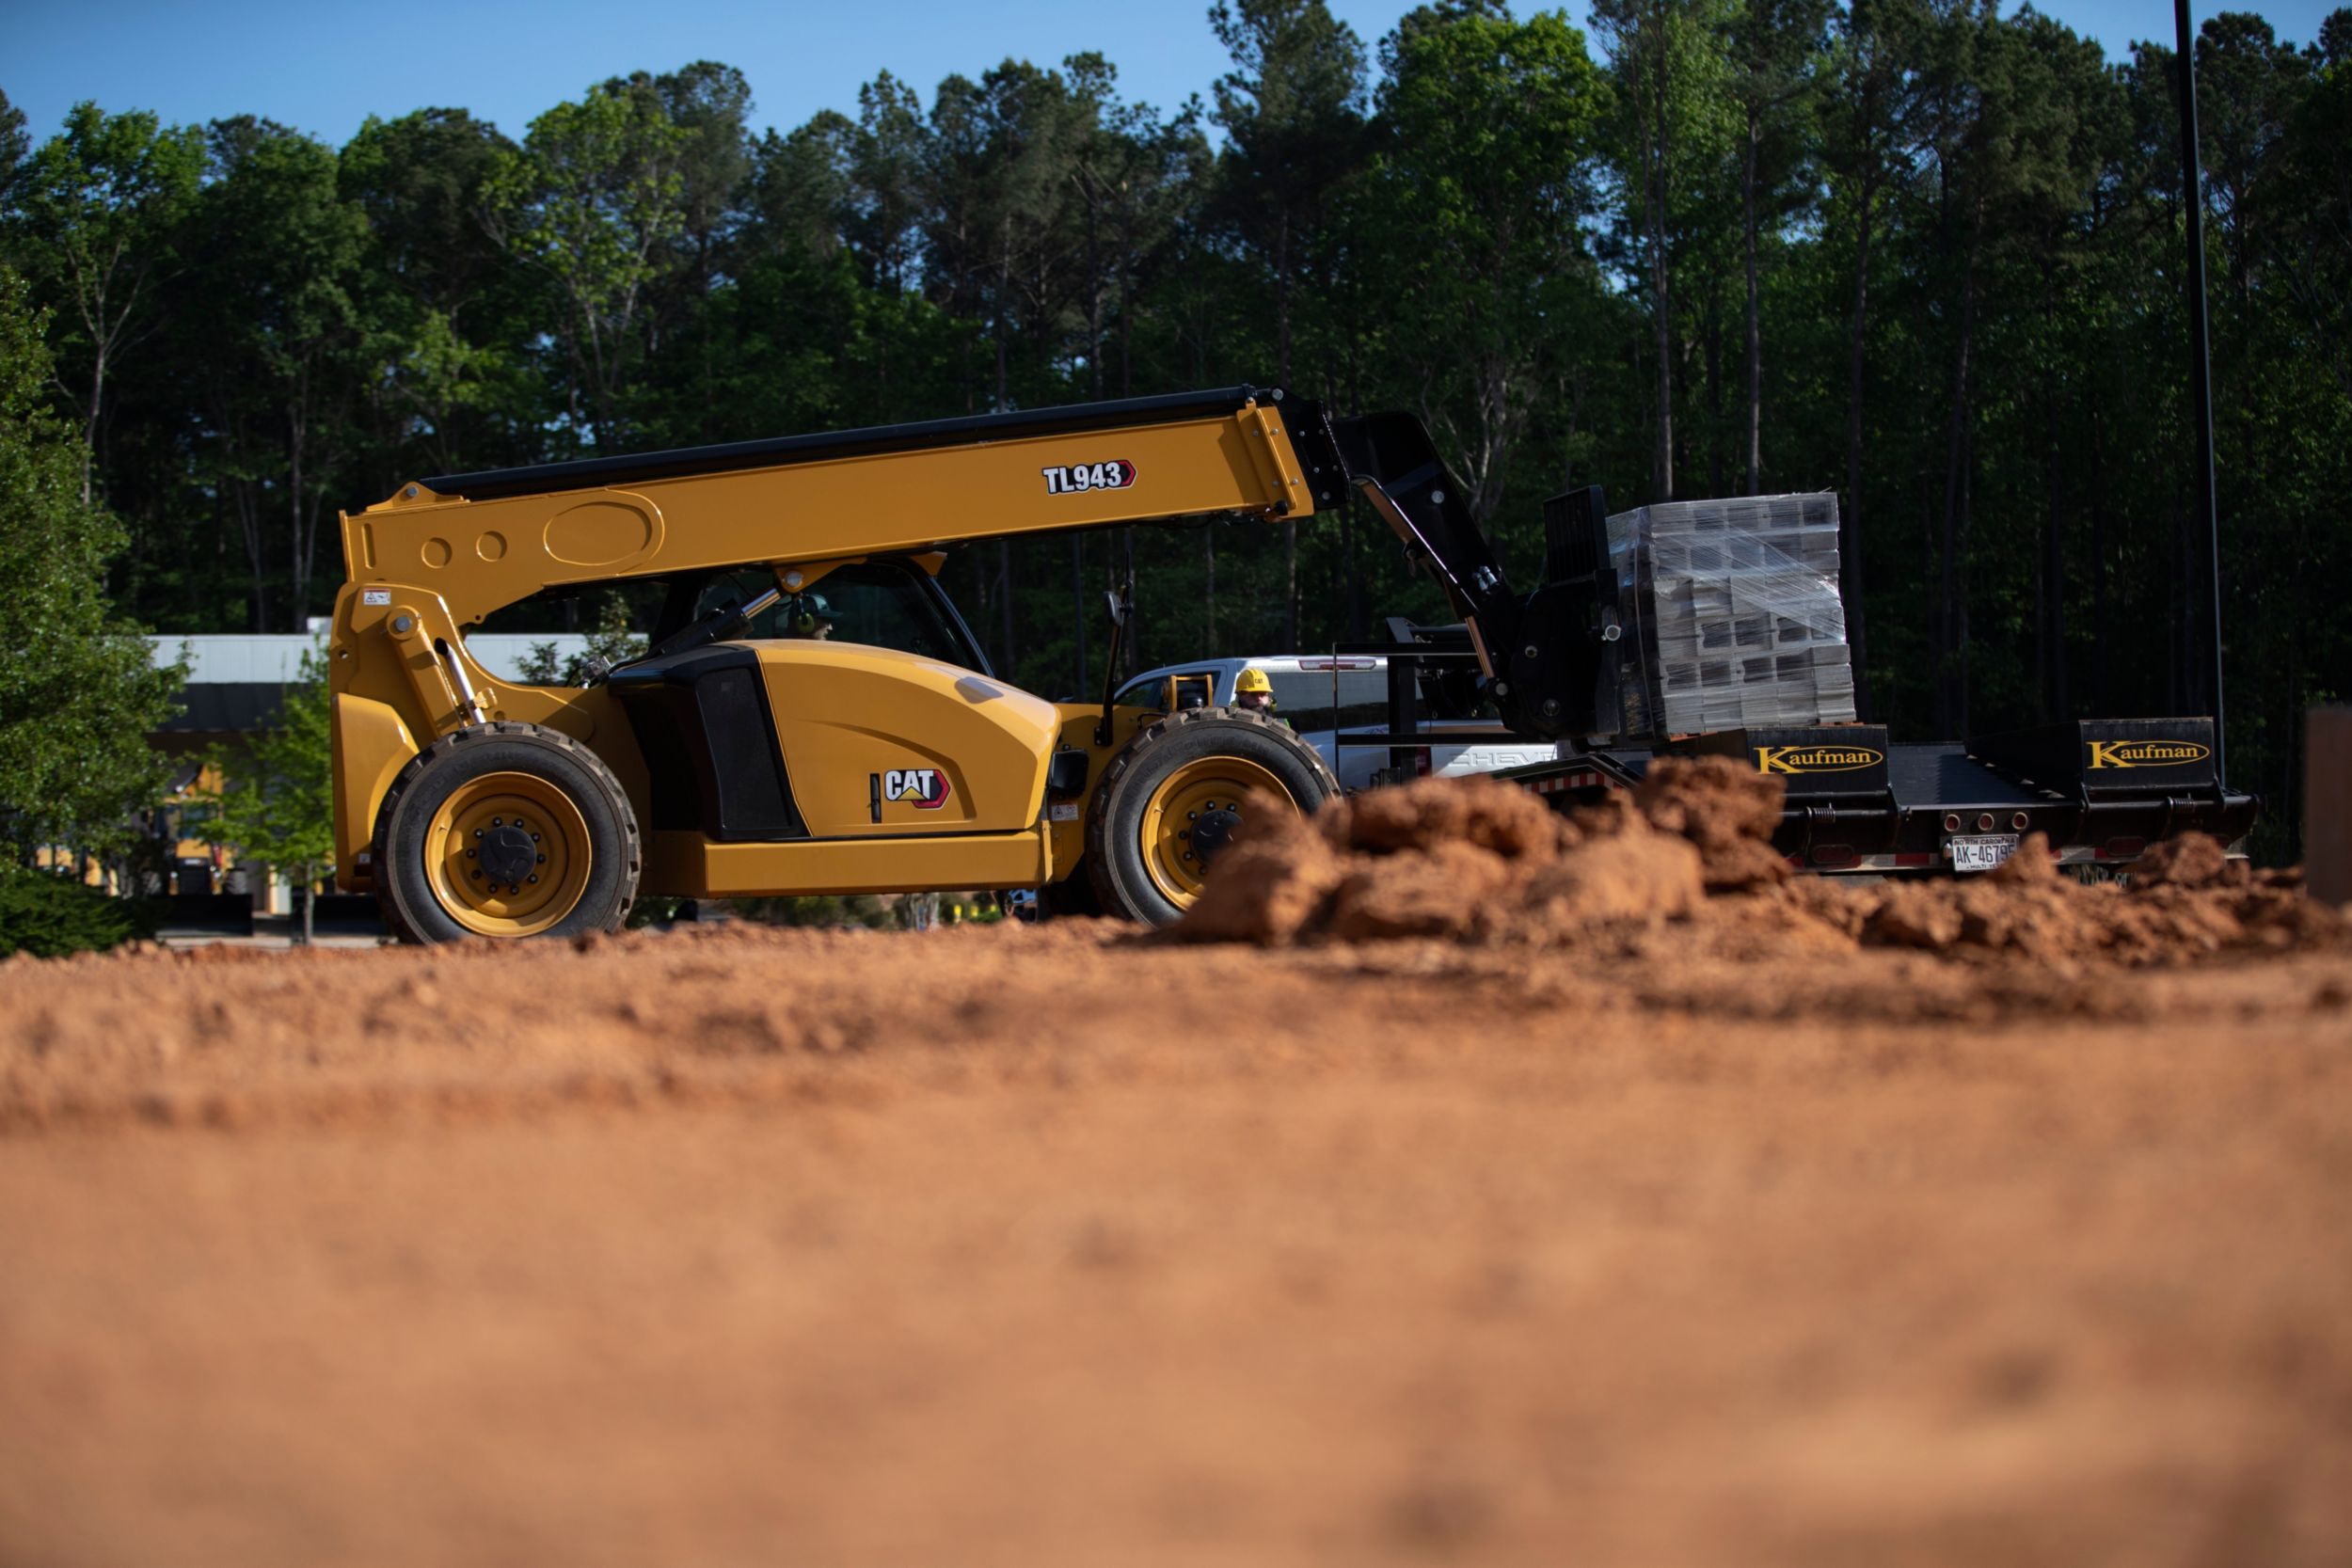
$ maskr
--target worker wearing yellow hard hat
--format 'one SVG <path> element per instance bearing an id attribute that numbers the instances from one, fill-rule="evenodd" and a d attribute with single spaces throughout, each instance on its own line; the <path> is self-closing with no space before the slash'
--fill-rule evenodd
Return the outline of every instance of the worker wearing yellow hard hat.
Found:
<path id="1" fill-rule="evenodd" d="M 1234 689 L 1234 705 L 1242 710 L 1258 713 L 1276 722 L 1288 726 L 1290 722 L 1274 712 L 1275 702 L 1271 681 L 1265 672 L 1255 667 L 1247 667 L 1238 673 Z"/>

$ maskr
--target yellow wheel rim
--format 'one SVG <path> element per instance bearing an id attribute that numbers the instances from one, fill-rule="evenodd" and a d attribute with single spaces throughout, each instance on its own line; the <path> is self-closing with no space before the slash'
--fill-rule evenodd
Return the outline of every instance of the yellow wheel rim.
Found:
<path id="1" fill-rule="evenodd" d="M 1289 800 L 1289 792 L 1272 770 L 1243 758 L 1219 755 L 1184 764 L 1161 782 L 1147 800 L 1141 825 L 1142 859 L 1157 890 L 1179 909 L 1188 908 L 1199 896 L 1207 864 L 1214 855 L 1223 851 L 1247 816 L 1241 803 L 1245 793 L 1253 789 Z"/>
<path id="2" fill-rule="evenodd" d="M 447 913 L 469 931 L 489 937 L 528 937 L 554 927 L 578 906 L 588 882 L 594 860 L 585 819 L 568 796 L 553 783 L 526 772 L 487 773 L 459 785 L 436 812 L 423 845 L 424 869 L 435 895 Z"/>

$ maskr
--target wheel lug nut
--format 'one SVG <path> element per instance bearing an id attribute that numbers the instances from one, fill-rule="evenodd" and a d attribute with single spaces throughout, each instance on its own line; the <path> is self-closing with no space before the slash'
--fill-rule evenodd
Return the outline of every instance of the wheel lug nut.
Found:
<path id="1" fill-rule="evenodd" d="M 535 844 L 541 841 L 541 836 L 538 832 L 534 832 L 531 833 L 532 841 Z"/>
<path id="2" fill-rule="evenodd" d="M 465 852 L 467 858 L 470 859 L 476 857 L 477 853 L 475 849 L 469 847 Z"/>
<path id="3" fill-rule="evenodd" d="M 470 873 L 472 879 L 481 879 L 484 874 L 477 868 Z"/>
<path id="4" fill-rule="evenodd" d="M 503 826 L 503 822 L 502 818 L 494 816 L 492 823 L 493 828 Z"/>
<path id="5" fill-rule="evenodd" d="M 534 885 L 538 882 L 539 879 L 538 875 L 534 873 L 529 876 L 528 880 Z"/>
<path id="6" fill-rule="evenodd" d="M 1180 830 L 1177 836 L 1181 839 L 1189 839 L 1189 830 Z"/>
<path id="7" fill-rule="evenodd" d="M 476 829 L 473 835 L 478 839 L 483 838 L 485 834 L 485 831 L 481 829 Z"/>
<path id="8" fill-rule="evenodd" d="M 536 863 L 545 863 L 548 858 L 543 852 L 535 857 Z"/>

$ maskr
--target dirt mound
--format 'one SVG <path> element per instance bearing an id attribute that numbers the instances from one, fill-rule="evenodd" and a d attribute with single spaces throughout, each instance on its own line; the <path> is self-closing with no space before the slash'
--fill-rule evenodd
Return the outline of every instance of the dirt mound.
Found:
<path id="1" fill-rule="evenodd" d="M 1490 779 L 1432 780 L 1331 802 L 1309 823 L 1268 803 L 1251 815 L 1254 833 L 1222 860 L 1200 901 L 1173 931 L 1176 939 L 1281 943 L 1438 938 L 1483 943 L 1554 945 L 1678 932 L 1688 944 L 1742 959 L 1866 945 L 1918 950 L 1960 960 L 2016 958 L 2064 967 L 2085 960 L 2157 965 L 2233 950 L 2313 950 L 2352 946 L 2352 922 L 2302 895 L 2299 872 L 2257 872 L 2197 833 L 2155 846 L 2134 870 L 2130 885 L 2080 883 L 2059 871 L 2044 835 L 2030 834 L 2007 864 L 1984 877 L 1861 883 L 1796 876 L 1769 841 L 1780 813 L 1781 784 L 1724 758 L 1662 758 L 1637 789 L 1562 816 L 1525 790 Z"/>

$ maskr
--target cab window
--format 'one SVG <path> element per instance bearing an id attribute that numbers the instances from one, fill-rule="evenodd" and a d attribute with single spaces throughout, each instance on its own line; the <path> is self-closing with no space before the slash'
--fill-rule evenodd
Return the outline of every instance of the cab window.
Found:
<path id="1" fill-rule="evenodd" d="M 1300 730 L 1347 729 L 1381 726 L 1387 719 L 1387 675 L 1381 672 L 1268 672 L 1278 713 Z"/>
<path id="2" fill-rule="evenodd" d="M 823 640 L 889 648 L 967 668 L 979 668 L 975 651 L 917 568 L 893 560 L 846 564 L 826 574 L 799 593 L 787 593 L 755 617 L 741 637 L 770 640 Z M 771 569 L 760 566 L 715 576 L 706 584 L 694 612 L 698 616 L 730 602 L 743 602 L 780 584 Z"/>
<path id="3" fill-rule="evenodd" d="M 1120 690 L 1113 698 L 1114 705 L 1157 709 L 1165 705 L 1170 674 L 1163 673 L 1138 679 Z M 1200 681 L 1207 680 L 1214 689 L 1217 677 L 1214 671 L 1178 673 L 1174 678 L 1186 684 L 1189 690 L 1197 691 Z"/>

